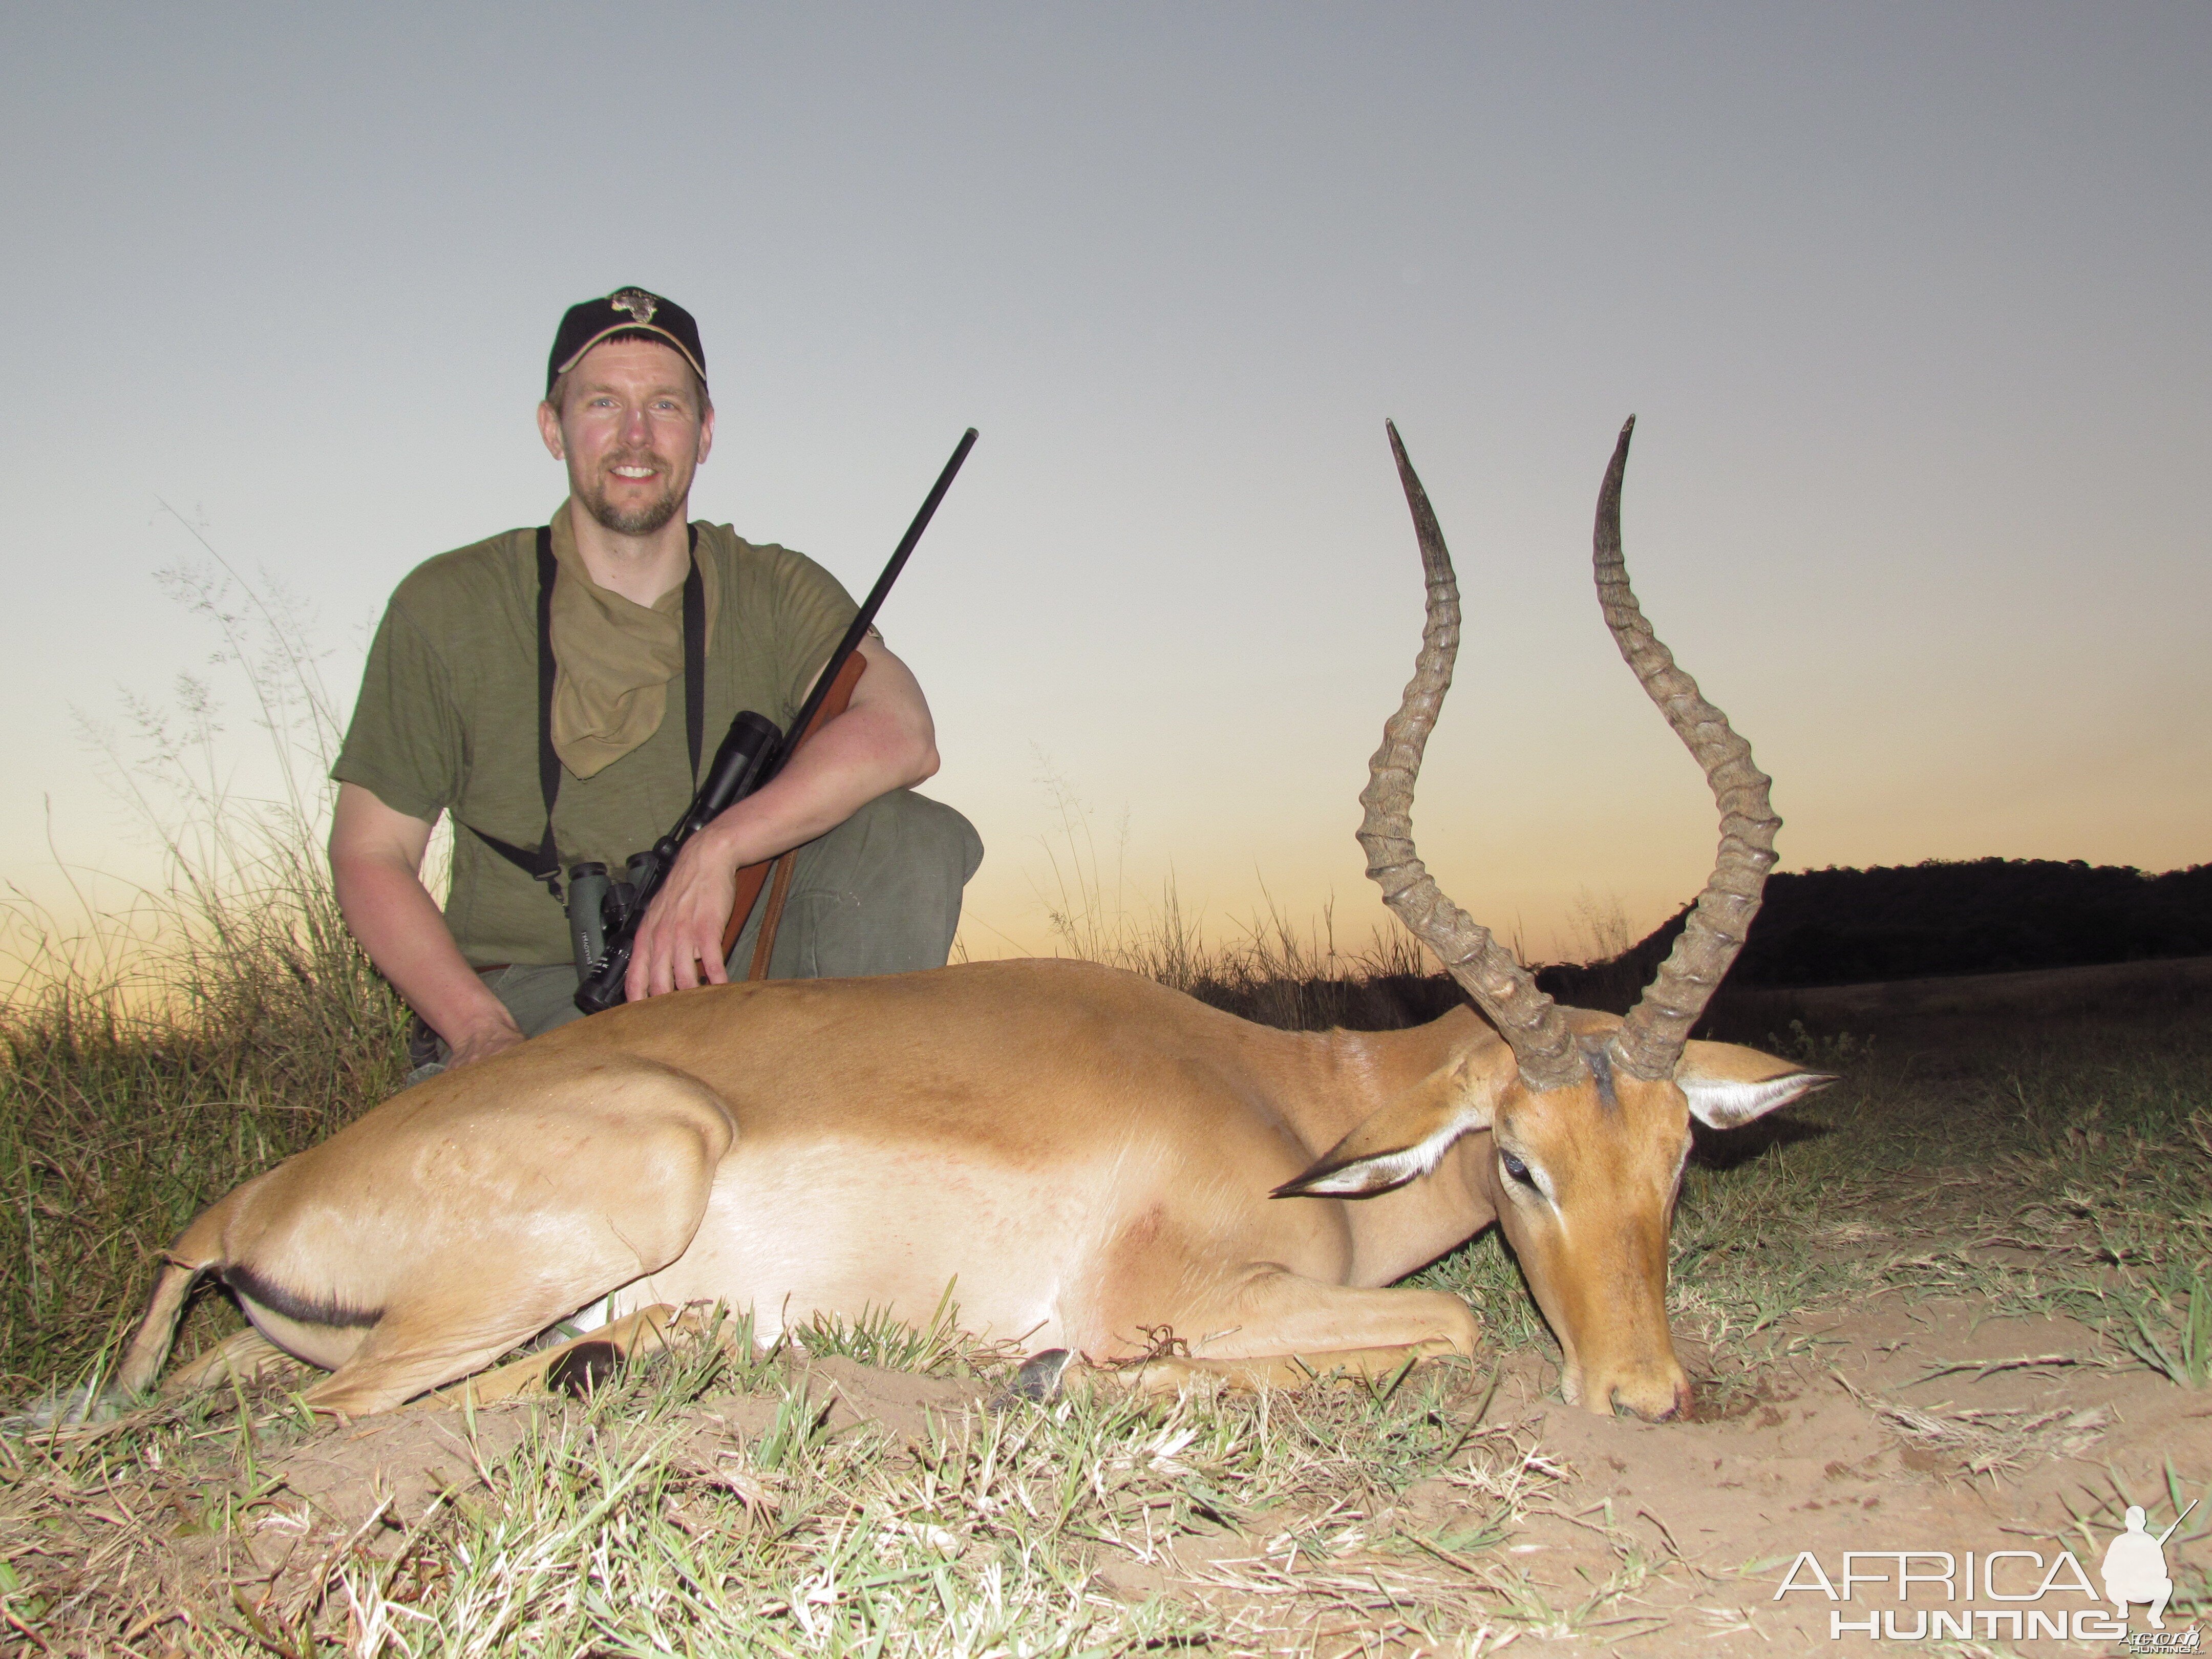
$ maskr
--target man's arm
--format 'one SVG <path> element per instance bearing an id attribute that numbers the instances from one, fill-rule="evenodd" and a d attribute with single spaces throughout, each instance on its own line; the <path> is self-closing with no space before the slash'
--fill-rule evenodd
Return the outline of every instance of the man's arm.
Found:
<path id="1" fill-rule="evenodd" d="M 511 1015 L 460 954 L 438 906 L 421 881 L 420 871 L 433 825 L 397 811 L 361 785 L 340 784 L 329 848 L 336 895 L 346 923 L 377 967 L 452 1048 L 452 1066 L 478 1060 L 525 1040 Z"/>
<path id="2" fill-rule="evenodd" d="M 734 903 L 737 871 L 823 835 L 882 793 L 921 782 L 939 769 L 933 725 L 925 697 L 909 669 L 872 636 L 859 647 L 867 664 L 845 714 L 823 724 L 768 786 L 737 803 L 687 842 L 639 928 L 625 990 L 630 1000 L 702 983 L 727 981 L 720 940 Z"/>

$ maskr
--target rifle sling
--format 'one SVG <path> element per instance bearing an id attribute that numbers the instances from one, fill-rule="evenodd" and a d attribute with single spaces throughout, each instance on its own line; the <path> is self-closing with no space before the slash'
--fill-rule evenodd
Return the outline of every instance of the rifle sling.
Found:
<path id="1" fill-rule="evenodd" d="M 552 820 L 562 769 L 552 739 L 552 704 L 557 667 L 550 637 L 551 600 L 557 572 L 550 526 L 538 528 L 536 543 L 538 704 L 538 739 L 539 779 L 546 825 L 538 849 L 530 852 L 471 825 L 463 824 L 492 851 L 544 884 L 557 902 L 563 899 L 560 881 L 564 862 L 556 845 Z M 705 680 L 705 608 L 702 580 L 698 566 L 696 525 L 689 527 L 690 561 L 683 587 L 682 615 L 686 738 L 693 785 L 696 790 L 703 738 Z"/>

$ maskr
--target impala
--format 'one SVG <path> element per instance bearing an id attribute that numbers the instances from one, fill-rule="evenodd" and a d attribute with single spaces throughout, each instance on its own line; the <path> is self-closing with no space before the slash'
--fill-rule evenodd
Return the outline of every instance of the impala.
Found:
<path id="1" fill-rule="evenodd" d="M 1626 427 L 1599 496 L 1595 566 L 1604 617 L 1635 674 L 1705 769 L 1723 814 L 1719 860 L 1671 957 L 1626 1018 L 1557 1006 L 1486 930 L 1445 898 L 1415 854 L 1408 815 L 1422 752 L 1449 682 L 1459 633 L 1458 592 L 1440 530 L 1394 428 L 1389 432 L 1427 574 L 1426 620 L 1415 674 L 1371 763 L 1360 839 L 1388 902 L 1474 1002 L 1414 1030 L 1295 1034 L 1253 1025 L 1133 975 L 1070 961 L 995 961 L 887 978 L 708 986 L 619 1007 L 406 1091 L 206 1209 L 169 1249 L 116 1389 L 140 1392 L 157 1376 L 194 1279 L 210 1273 L 231 1289 L 265 1345 L 327 1370 L 305 1401 L 343 1417 L 380 1411 L 475 1372 L 528 1338 L 596 1304 L 613 1323 L 586 1343 L 618 1349 L 650 1337 L 670 1307 L 710 1302 L 750 1310 L 763 1339 L 820 1313 L 927 1318 L 952 1285 L 963 1329 L 1101 1363 L 1139 1358 L 1154 1384 L 1206 1372 L 1256 1382 L 1476 1350 L 1480 1328 L 1457 1297 L 1392 1283 L 1498 1222 L 1564 1351 L 1565 1396 L 1593 1410 L 1670 1419 L 1692 1404 L 1665 1319 L 1668 1232 L 1694 1118 L 1738 1126 L 1830 1080 L 1753 1050 L 1688 1038 L 1756 911 L 1778 823 L 1748 749 L 1653 635 L 1628 585 L 1617 529 Z"/>

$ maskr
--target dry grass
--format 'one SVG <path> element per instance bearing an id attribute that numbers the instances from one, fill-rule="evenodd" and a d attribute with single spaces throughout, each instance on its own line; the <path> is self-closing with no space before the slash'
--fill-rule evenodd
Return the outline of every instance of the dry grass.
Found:
<path id="1" fill-rule="evenodd" d="M 8 1199 L 0 1207 L 0 1258 L 11 1265 L 0 1285 L 0 1393 L 11 1398 L 87 1370 L 106 1344 L 118 1309 L 143 1290 L 157 1253 L 207 1201 L 280 1158 L 317 1141 L 396 1090 L 404 1066 L 403 1009 L 345 936 L 319 871 L 297 852 L 264 861 L 253 887 L 207 904 L 130 979 L 53 978 L 0 1008 L 0 1164 Z"/>
<path id="2" fill-rule="evenodd" d="M 0 1607 L 16 1629 L 70 1650 L 402 1654 L 699 1652 L 1002 1654 L 1105 1652 L 1189 1642 L 1224 1650 L 1305 1649 L 1334 1633 L 1424 1638 L 1525 1622 L 1489 1550 L 1558 1484 L 1525 1435 L 1482 1424 L 1483 1389 L 1463 1368 L 1435 1368 L 1395 1391 L 1316 1388 L 1297 1395 L 1133 1399 L 1109 1386 L 1042 1406 L 996 1401 L 990 1359 L 939 1352 L 950 1397 L 905 1425 L 832 1410 L 815 1357 L 702 1346 L 629 1376 L 584 1406 L 521 1409 L 523 1421 L 450 1419 L 444 1464 L 424 1486 L 333 1522 L 288 1489 L 294 1454 L 333 1437 L 303 1427 L 297 1403 L 279 1389 L 212 1396 L 162 1410 L 118 1433 L 14 1443 L 0 1522 Z"/>
<path id="3" fill-rule="evenodd" d="M 2101 1405 L 2083 1409 L 2033 1412 L 2020 1409 L 1928 1408 L 1883 1399 L 1862 1390 L 1840 1371 L 1831 1371 L 1838 1382 L 1875 1416 L 1891 1424 L 1908 1443 L 1953 1455 L 1960 1468 L 1972 1475 L 2015 1473 L 2033 1459 L 2075 1456 L 2092 1447 L 2112 1419 L 2109 1407 Z"/>

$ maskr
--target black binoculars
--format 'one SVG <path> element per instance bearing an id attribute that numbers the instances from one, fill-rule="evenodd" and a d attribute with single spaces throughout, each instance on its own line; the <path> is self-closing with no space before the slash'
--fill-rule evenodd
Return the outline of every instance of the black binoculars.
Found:
<path id="1" fill-rule="evenodd" d="M 567 915 L 579 979 L 575 1004 L 588 1014 L 622 1004 L 637 927 L 684 845 L 697 830 L 758 786 L 781 749 L 783 732 L 771 720 L 747 710 L 733 720 L 684 818 L 651 848 L 629 858 L 622 880 L 611 880 L 606 865 L 594 861 L 579 862 L 568 869 Z"/>

